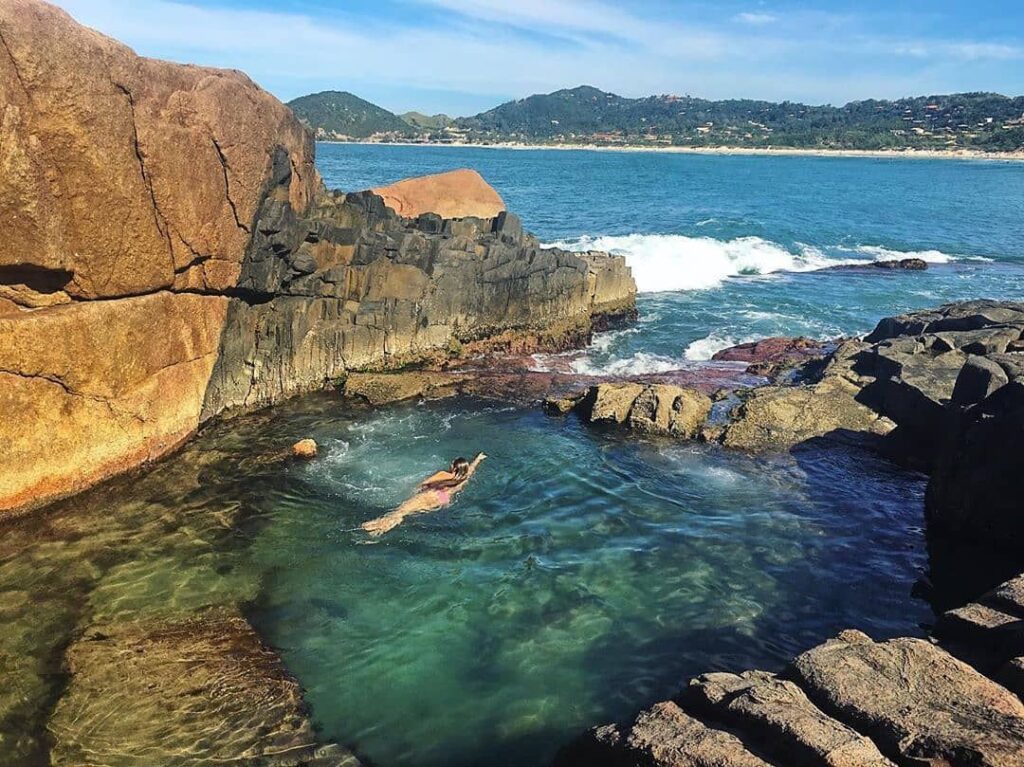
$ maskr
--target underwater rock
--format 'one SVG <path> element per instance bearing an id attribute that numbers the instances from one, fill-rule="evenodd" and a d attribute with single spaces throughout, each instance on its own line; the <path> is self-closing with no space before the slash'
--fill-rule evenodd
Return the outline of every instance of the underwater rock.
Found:
<path id="1" fill-rule="evenodd" d="M 338 746 L 319 743 L 307 716 L 298 684 L 288 675 L 277 655 L 264 646 L 244 618 L 230 611 L 218 610 L 175 622 L 147 622 L 92 626 L 67 650 L 68 684 L 47 725 L 52 738 L 51 763 L 56 767 L 115 767 L 146 764 L 167 767 L 203 764 L 216 764 L 284 767 L 312 764 L 328 767 L 359 767 L 356 758 Z"/>

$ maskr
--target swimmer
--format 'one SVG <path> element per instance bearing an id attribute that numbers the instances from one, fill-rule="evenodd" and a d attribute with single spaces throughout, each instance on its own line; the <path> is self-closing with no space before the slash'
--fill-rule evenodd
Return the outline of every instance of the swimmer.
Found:
<path id="1" fill-rule="evenodd" d="M 402 523 L 405 517 L 413 514 L 434 511 L 450 504 L 455 494 L 462 490 L 481 462 L 488 456 L 481 452 L 470 462 L 461 457 L 454 460 L 448 470 L 439 471 L 419 484 L 415 494 L 390 513 L 364 523 L 360 526 L 372 536 L 379 536 Z"/>

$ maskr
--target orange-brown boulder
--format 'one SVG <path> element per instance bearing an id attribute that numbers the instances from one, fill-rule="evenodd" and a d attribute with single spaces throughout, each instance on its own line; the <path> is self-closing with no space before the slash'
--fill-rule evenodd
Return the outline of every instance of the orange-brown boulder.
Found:
<path id="1" fill-rule="evenodd" d="M 187 272 L 193 287 L 220 289 L 234 286 L 274 147 L 284 146 L 294 167 L 289 192 L 294 208 L 303 209 L 319 184 L 309 136 L 290 111 L 241 72 L 180 65 L 139 57 L 128 47 L 75 23 L 65 12 L 38 0 L 1 0 L 0 7 L 0 216 L 6 233 L 0 242 L 0 297 L 29 308 L 77 299 L 108 298 L 169 288 Z"/>
<path id="2" fill-rule="evenodd" d="M 80 490 L 100 480 L 167 453 L 196 432 L 205 391 L 216 359 L 229 298 L 212 296 L 159 294 L 99 302 L 83 302 L 0 318 L 0 438 L 3 458 L 0 462 L 0 510 L 27 505 Z"/>
<path id="3" fill-rule="evenodd" d="M 413 218 L 426 213 L 434 213 L 444 218 L 456 218 L 473 217 L 484 219 L 493 218 L 506 209 L 503 199 L 475 170 L 460 169 L 444 173 L 402 180 L 390 185 L 373 189 L 375 193 L 383 197 L 386 205 L 404 217 Z"/>

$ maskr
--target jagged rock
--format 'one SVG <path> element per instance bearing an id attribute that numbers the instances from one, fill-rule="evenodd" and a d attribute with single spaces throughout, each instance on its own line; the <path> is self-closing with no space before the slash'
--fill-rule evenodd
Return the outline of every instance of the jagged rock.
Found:
<path id="1" fill-rule="evenodd" d="M 445 219 L 472 217 L 480 219 L 493 219 L 505 210 L 505 205 L 500 196 L 475 170 L 461 169 L 454 171 L 402 181 L 371 190 L 383 198 L 386 205 L 403 217 L 414 218 L 427 213 L 434 213 Z"/>
<path id="2" fill-rule="evenodd" d="M 935 334 L 945 331 L 970 331 L 997 325 L 1011 325 L 1024 326 L 1024 303 L 978 300 L 945 305 L 936 310 L 916 312 L 882 319 L 865 340 L 870 343 L 903 336 L 915 337 L 930 333 Z"/>
<path id="3" fill-rule="evenodd" d="M 1024 703 L 1006 690 L 938 647 L 924 640 L 903 638 L 876 643 L 860 632 L 849 631 L 797 657 L 792 668 L 799 684 L 822 710 L 872 738 L 885 754 L 901 762 L 916 764 L 947 764 L 953 767 L 1019 767 L 1024 749 Z"/>
<path id="4" fill-rule="evenodd" d="M 628 425 L 632 429 L 653 434 L 667 434 L 689 439 L 696 437 L 708 416 L 712 406 L 711 398 L 697 390 L 662 384 L 649 385 L 636 399 L 630 411 Z"/>
<path id="5" fill-rule="evenodd" d="M 638 432 L 692 438 L 696 436 L 711 410 L 712 402 L 708 395 L 695 389 L 668 384 L 627 382 L 623 383 L 603 383 L 590 387 L 586 394 L 572 403 L 584 419 L 590 422 L 625 425 Z M 567 402 L 555 404 L 558 409 L 568 406 Z"/>
<path id="6" fill-rule="evenodd" d="M 1001 366 L 985 357 L 977 356 L 970 356 L 962 367 L 956 379 L 949 403 L 959 407 L 965 407 L 982 401 L 999 388 L 1009 382 L 1009 379 Z"/>
<path id="7" fill-rule="evenodd" d="M 1024 509 L 1020 502 L 1019 477 L 1024 476 L 1024 379 L 1014 379 L 997 389 L 983 400 L 947 421 L 947 432 L 939 450 L 926 493 L 926 517 L 931 530 L 981 542 L 1004 550 L 1024 563 Z"/>
<path id="8" fill-rule="evenodd" d="M 944 613 L 936 624 L 934 635 L 951 643 L 954 650 L 978 667 L 990 673 L 1001 668 L 1015 657 L 1024 656 L 1024 574 L 984 594 L 976 601 Z"/>
<path id="9" fill-rule="evenodd" d="M 694 706 L 737 727 L 745 735 L 755 736 L 764 748 L 786 765 L 813 767 L 892 767 L 892 762 L 882 756 L 873 742 L 851 728 L 826 715 L 811 702 L 796 684 L 765 672 L 752 671 L 739 675 L 724 673 L 705 674 L 690 681 L 685 698 L 693 702 Z"/>
<path id="10" fill-rule="evenodd" d="M 278 656 L 264 646 L 244 618 L 230 612 L 219 611 L 168 624 L 152 623 L 94 626 L 67 650 L 68 684 L 51 717 L 48 728 L 52 741 L 50 757 L 53 767 L 129 767 L 158 764 L 167 767 L 215 764 L 283 767 L 314 764 L 326 767 L 358 767 L 358 760 L 338 746 L 319 744 L 305 712 L 299 686 L 286 672 Z"/>
<path id="11" fill-rule="evenodd" d="M 591 422 L 598 423 L 604 423 L 623 424 L 627 419 L 635 401 L 646 388 L 641 384 L 624 383 L 620 384 L 600 384 L 591 388 L 581 406 L 584 410 L 584 417 Z"/>
<path id="12" fill-rule="evenodd" d="M 727 731 L 708 726 L 684 712 L 675 702 L 662 702 L 641 713 L 628 728 L 604 727 L 595 729 L 561 755 L 556 763 L 560 767 L 626 767 L 632 765 L 644 765 L 648 767 L 773 767 L 770 763 L 753 753 L 736 737 Z"/>
<path id="13" fill-rule="evenodd" d="M 829 376 L 816 384 L 804 386 L 765 386 L 749 393 L 738 410 L 734 421 L 726 426 L 721 441 L 725 446 L 749 450 L 785 449 L 812 438 L 828 436 L 838 437 L 853 434 L 883 435 L 892 429 L 891 421 L 858 402 L 856 398 L 859 392 L 857 386 L 838 376 Z"/>

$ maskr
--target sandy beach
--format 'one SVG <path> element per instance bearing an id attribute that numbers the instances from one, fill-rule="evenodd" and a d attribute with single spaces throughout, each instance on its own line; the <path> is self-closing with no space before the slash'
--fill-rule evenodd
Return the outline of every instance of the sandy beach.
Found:
<path id="1" fill-rule="evenodd" d="M 1002 152 L 983 152 L 964 149 L 952 150 L 920 150 L 916 149 L 896 150 L 810 149 L 779 147 L 775 148 L 745 147 L 697 147 L 629 145 L 615 146 L 591 144 L 531 144 L 512 142 L 482 143 L 456 142 L 449 143 L 429 142 L 328 141 L 319 143 L 468 148 L 522 150 L 586 151 L 717 155 L 796 156 L 901 159 L 985 160 L 990 161 L 1024 162 L 1024 151 Z"/>

